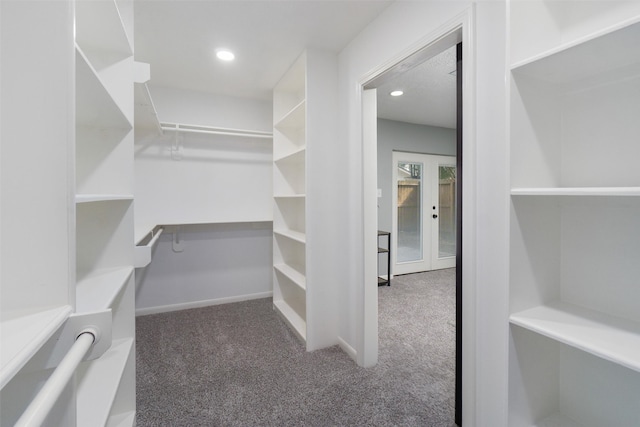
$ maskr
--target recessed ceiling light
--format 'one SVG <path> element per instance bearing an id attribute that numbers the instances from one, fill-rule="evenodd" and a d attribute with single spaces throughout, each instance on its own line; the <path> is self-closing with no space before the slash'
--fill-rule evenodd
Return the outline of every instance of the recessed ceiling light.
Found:
<path id="1" fill-rule="evenodd" d="M 234 60 L 235 56 L 230 50 L 226 49 L 217 49 L 216 51 L 216 55 L 218 59 L 225 61 L 230 61 Z"/>
<path id="2" fill-rule="evenodd" d="M 395 91 L 390 92 L 390 95 L 395 97 L 403 95 L 403 91 L 399 90 L 395 90 Z"/>

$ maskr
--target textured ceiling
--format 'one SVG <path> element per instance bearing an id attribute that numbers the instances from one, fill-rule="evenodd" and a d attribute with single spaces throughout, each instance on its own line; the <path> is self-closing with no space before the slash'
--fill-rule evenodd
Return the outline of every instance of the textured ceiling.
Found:
<path id="1" fill-rule="evenodd" d="M 392 120 L 450 128 L 456 128 L 456 77 L 452 72 L 456 67 L 456 50 L 454 46 L 423 63 L 409 70 L 378 86 L 378 117 Z M 404 90 L 404 95 L 397 97 L 393 97 L 388 94 L 394 90 Z"/>

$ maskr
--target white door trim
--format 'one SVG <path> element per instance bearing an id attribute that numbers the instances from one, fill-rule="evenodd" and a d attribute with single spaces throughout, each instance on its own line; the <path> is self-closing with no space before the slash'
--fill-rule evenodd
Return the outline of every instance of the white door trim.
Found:
<path id="1" fill-rule="evenodd" d="M 463 281 L 462 305 L 464 308 L 462 316 L 462 339 L 464 350 L 462 356 L 462 414 L 463 420 L 476 420 L 476 404 L 476 320 L 475 285 L 476 269 L 476 212 L 475 189 L 476 161 L 475 144 L 476 124 L 475 94 L 476 90 L 475 79 L 476 71 L 474 33 L 475 8 L 473 4 L 464 12 L 398 55 L 379 66 L 359 79 L 360 90 L 359 95 L 364 107 L 365 100 L 363 94 L 365 87 L 405 59 L 421 50 L 433 48 L 444 43 L 446 48 L 461 40 L 463 44 L 463 91 L 464 95 L 463 116 L 463 165 L 462 177 L 464 184 L 462 221 L 464 230 L 462 251 L 463 257 L 462 269 Z M 377 252 L 367 236 L 377 236 L 377 181 L 373 172 L 377 171 L 376 157 L 377 146 L 363 136 L 362 192 L 363 232 L 363 282 L 359 288 L 359 321 L 356 325 L 357 346 L 356 351 L 356 360 L 360 366 L 372 366 L 377 363 L 378 351 L 377 320 L 374 329 L 367 323 L 368 319 L 377 318 L 377 295 L 363 291 L 377 280 Z M 362 117 L 356 119 L 363 123 Z"/>

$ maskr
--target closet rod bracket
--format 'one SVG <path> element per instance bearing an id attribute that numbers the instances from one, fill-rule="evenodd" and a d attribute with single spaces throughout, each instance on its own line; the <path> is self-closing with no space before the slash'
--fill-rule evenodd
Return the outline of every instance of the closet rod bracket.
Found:
<path id="1" fill-rule="evenodd" d="M 184 241 L 180 239 L 180 228 L 178 225 L 173 232 L 172 246 L 172 250 L 177 253 L 185 251 L 184 250 Z"/>
<path id="2" fill-rule="evenodd" d="M 101 310 L 101 311 L 71 314 L 66 321 L 50 341 L 51 348 L 41 353 L 42 360 L 35 364 L 37 369 L 52 369 L 58 366 L 74 343 L 79 335 L 85 332 L 90 332 L 95 336 L 95 340 L 92 346 L 82 360 L 93 360 L 99 358 L 110 348 L 112 341 L 112 313 L 111 309 Z"/>
<path id="3" fill-rule="evenodd" d="M 171 149 L 171 159 L 178 161 L 182 160 L 183 156 L 184 148 L 183 144 L 184 136 L 180 132 L 180 125 L 175 123 L 175 133 Z"/>

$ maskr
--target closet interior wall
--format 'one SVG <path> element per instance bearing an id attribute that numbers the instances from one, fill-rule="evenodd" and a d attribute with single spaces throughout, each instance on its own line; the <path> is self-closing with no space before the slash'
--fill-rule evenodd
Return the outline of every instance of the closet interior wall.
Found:
<path id="1" fill-rule="evenodd" d="M 86 426 L 135 426 L 135 364 L 133 232 L 133 2 L 125 0 L 105 1 L 1 2 L 2 80 L 2 242 L 1 394 L 0 425 L 14 425 L 71 348 L 77 335 L 88 325 L 96 326 L 95 343 L 75 370 L 60 396 L 50 392 L 46 397 L 55 400 L 52 410 L 44 415 L 43 425 Z"/>
<path id="2" fill-rule="evenodd" d="M 178 132 L 167 130 L 160 133 L 157 125 L 136 129 L 135 160 L 135 195 L 136 241 L 140 240 L 157 225 L 164 225 L 164 230 L 153 252 L 152 263 L 137 270 L 136 313 L 140 315 L 271 296 L 271 275 L 272 181 L 271 170 L 272 142 L 269 138 Z M 151 79 L 148 88 L 159 122 L 265 132 L 271 132 L 271 100 L 249 99 L 155 86 Z"/>

